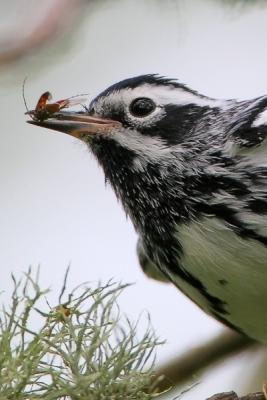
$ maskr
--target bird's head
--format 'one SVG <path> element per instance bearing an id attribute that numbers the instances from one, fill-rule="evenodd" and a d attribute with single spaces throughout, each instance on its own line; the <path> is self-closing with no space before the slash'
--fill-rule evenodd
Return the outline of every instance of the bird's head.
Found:
<path id="1" fill-rule="evenodd" d="M 78 138 L 85 142 L 93 152 L 104 169 L 106 177 L 111 183 L 119 197 L 125 203 L 128 196 L 128 204 L 148 187 L 150 197 L 154 198 L 156 203 L 156 191 L 167 192 L 166 183 L 178 187 L 172 180 L 177 180 L 182 175 L 181 170 L 197 161 L 198 148 L 206 141 L 201 136 L 206 129 L 198 129 L 199 123 L 206 119 L 205 115 L 216 109 L 216 101 L 201 95 L 176 81 L 154 75 L 143 75 L 128 79 L 115 84 L 104 91 L 93 100 L 86 112 L 75 113 L 62 111 L 43 121 L 29 121 L 30 123 L 69 134 Z M 132 206 L 127 205 L 128 210 Z M 193 159 L 192 163 L 188 162 Z"/>
<path id="2" fill-rule="evenodd" d="M 199 94 L 176 81 L 161 77 L 157 75 L 144 75 L 127 79 L 113 85 L 104 91 L 92 101 L 86 113 L 79 113 L 61 112 L 44 121 L 28 121 L 33 124 L 70 134 L 82 140 L 91 146 L 94 152 L 114 156 L 113 162 L 116 162 L 116 153 L 121 162 L 122 154 L 127 154 L 130 159 L 124 161 L 128 163 L 134 160 L 134 165 L 140 167 L 150 162 L 161 162 L 175 150 L 182 149 L 183 143 L 190 141 L 194 132 L 195 127 L 202 115 L 213 106 L 214 100 Z"/>

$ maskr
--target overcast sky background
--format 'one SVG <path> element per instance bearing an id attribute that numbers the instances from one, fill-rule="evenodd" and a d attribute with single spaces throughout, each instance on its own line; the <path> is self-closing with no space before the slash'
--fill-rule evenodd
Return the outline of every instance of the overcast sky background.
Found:
<path id="1" fill-rule="evenodd" d="M 143 310 L 149 311 L 157 335 L 168 342 L 158 350 L 158 360 L 162 361 L 219 332 L 223 326 L 207 316 L 173 287 L 155 282 L 146 278 L 139 268 L 135 252 L 136 238 L 131 222 L 127 220 L 111 189 L 105 185 L 103 173 L 82 143 L 68 136 L 31 126 L 25 123 L 22 84 L 24 77 L 29 77 L 25 88 L 28 105 L 32 108 L 43 91 L 50 90 L 57 99 L 88 92 L 92 98 L 107 86 L 121 79 L 144 73 L 158 73 L 176 78 L 207 95 L 220 98 L 249 98 L 267 93 L 267 7 L 256 5 L 244 8 L 228 6 L 230 2 L 206 0 L 138 0 L 123 0 L 103 1 L 97 0 L 88 7 L 73 36 L 69 34 L 15 65 L 0 69 L 0 108 L 1 112 L 0 181 L 1 186 L 0 209 L 0 278 L 5 300 L 11 287 L 10 272 L 18 276 L 30 266 L 41 265 L 41 283 L 54 289 L 49 299 L 51 304 L 56 304 L 57 290 L 60 286 L 67 264 L 71 264 L 69 284 L 70 288 L 84 281 L 95 283 L 100 279 L 104 282 L 111 278 L 116 281 L 135 282 L 121 297 L 121 307 L 132 319 L 136 319 Z M 182 398 L 186 400 L 203 399 L 216 392 L 239 388 L 256 364 L 257 359 L 249 354 L 201 377 L 201 384 Z M 20 0 L 9 2 L 2 0 L 0 4 L 0 35 L 7 33 L 17 26 L 25 26 L 39 16 L 42 11 L 39 2 Z"/>

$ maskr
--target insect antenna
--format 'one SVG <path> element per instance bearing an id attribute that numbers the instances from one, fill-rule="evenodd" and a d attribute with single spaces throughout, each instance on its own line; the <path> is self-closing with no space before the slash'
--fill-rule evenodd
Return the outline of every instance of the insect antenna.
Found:
<path id="1" fill-rule="evenodd" d="M 88 96 L 90 94 L 88 93 L 84 93 L 80 94 L 74 95 L 68 98 L 69 99 L 75 98 L 78 97 Z"/>
<path id="2" fill-rule="evenodd" d="M 22 95 L 25 107 L 27 111 L 25 114 L 29 115 L 31 119 L 33 119 L 32 114 L 27 105 L 25 94 L 25 86 L 27 78 L 26 76 L 23 81 L 22 88 Z"/>

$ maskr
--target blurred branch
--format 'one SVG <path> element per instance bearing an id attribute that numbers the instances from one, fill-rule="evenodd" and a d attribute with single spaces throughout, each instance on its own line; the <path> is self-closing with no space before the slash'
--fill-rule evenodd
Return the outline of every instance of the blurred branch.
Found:
<path id="1" fill-rule="evenodd" d="M 217 394 L 206 400 L 266 400 L 266 398 L 262 392 L 253 393 L 240 397 L 239 398 L 235 392 L 227 392 L 223 393 Z"/>
<path id="2" fill-rule="evenodd" d="M 226 331 L 213 339 L 171 360 L 159 367 L 156 371 L 156 377 L 164 376 L 164 379 L 159 384 L 160 390 L 164 390 L 170 387 L 174 387 L 184 382 L 184 381 L 192 379 L 193 375 L 221 360 L 241 352 L 253 346 L 261 346 L 251 339 L 232 331 Z"/>
<path id="3" fill-rule="evenodd" d="M 76 1 L 66 0 L 54 0 L 51 7 L 50 6 L 40 22 L 36 27 L 30 25 L 29 20 L 24 23 L 23 29 L 18 28 L 18 29 L 14 34 L 14 38 L 5 40 L 0 43 L 0 66 L 14 62 L 26 56 L 30 53 L 39 48 L 54 41 L 70 24 L 77 16 L 77 14 L 81 14 L 84 5 L 90 1 L 86 0 L 80 0 Z"/>

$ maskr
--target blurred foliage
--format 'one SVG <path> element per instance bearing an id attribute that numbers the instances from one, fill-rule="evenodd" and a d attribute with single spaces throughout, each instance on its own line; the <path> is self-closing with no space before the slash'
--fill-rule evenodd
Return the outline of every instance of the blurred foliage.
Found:
<path id="1" fill-rule="evenodd" d="M 267 5 L 267 0 L 219 0 L 226 5 L 231 6 L 235 6 L 233 7 L 240 6 L 242 7 L 247 6 L 258 6 Z"/>

